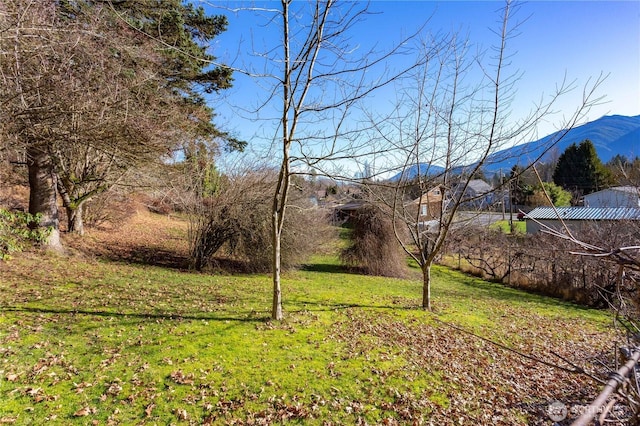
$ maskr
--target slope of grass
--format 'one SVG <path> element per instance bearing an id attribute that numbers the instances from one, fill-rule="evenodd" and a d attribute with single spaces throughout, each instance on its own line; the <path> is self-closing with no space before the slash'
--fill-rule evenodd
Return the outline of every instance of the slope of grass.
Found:
<path id="1" fill-rule="evenodd" d="M 491 224 L 490 228 L 494 229 L 498 229 L 507 234 L 511 233 L 511 226 L 508 220 L 501 220 Z M 520 221 L 515 219 L 513 220 L 514 230 L 515 233 L 526 234 L 526 221 Z"/>
<path id="2" fill-rule="evenodd" d="M 267 275 L 235 276 L 210 275 L 131 263 L 31 254 L 0 265 L 0 424 L 268 424 L 286 422 L 310 424 L 402 424 L 432 421 L 436 424 L 548 424 L 544 409 L 551 400 L 586 401 L 597 392 L 597 384 L 585 376 L 570 374 L 526 359 L 445 325 L 449 322 L 523 352 L 548 360 L 553 359 L 552 351 L 583 364 L 609 349 L 612 336 L 606 314 L 492 284 L 440 268 L 434 269 L 434 314 L 419 309 L 420 282 L 345 274 L 333 257 L 318 257 L 302 271 L 287 273 L 282 281 L 286 319 L 281 324 L 268 321 L 271 283 Z"/>

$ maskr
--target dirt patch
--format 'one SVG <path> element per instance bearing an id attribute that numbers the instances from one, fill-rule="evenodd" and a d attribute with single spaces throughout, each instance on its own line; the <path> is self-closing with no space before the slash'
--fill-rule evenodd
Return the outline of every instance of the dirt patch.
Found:
<path id="1" fill-rule="evenodd" d="M 98 228 L 89 228 L 84 236 L 68 234 L 62 235 L 65 246 L 83 255 L 111 260 L 145 264 L 182 269 L 187 268 L 189 263 L 188 254 L 188 221 L 174 216 L 164 215 L 149 212 L 144 206 L 138 205 L 134 214 L 121 223 L 107 223 Z"/>

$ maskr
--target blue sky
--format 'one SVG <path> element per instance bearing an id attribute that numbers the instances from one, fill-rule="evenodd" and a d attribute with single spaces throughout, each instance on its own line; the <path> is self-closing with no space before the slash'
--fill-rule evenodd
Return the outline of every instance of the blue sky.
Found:
<path id="1" fill-rule="evenodd" d="M 556 107 L 568 113 L 580 103 L 583 85 L 602 74 L 610 75 L 597 93 L 605 97 L 605 104 L 593 109 L 585 121 L 592 121 L 604 115 L 640 115 L 640 1 L 533 1 L 520 5 L 516 19 L 523 21 L 519 29 L 520 35 L 511 42 L 510 53 L 514 54 L 509 71 L 524 73 L 518 84 L 513 106 L 514 115 L 519 115 L 530 109 L 533 102 L 550 93 L 566 77 L 579 87 Z M 490 31 L 498 27 L 499 15 L 498 11 L 504 4 L 499 1 L 371 1 L 370 10 L 376 13 L 360 24 L 352 35 L 354 43 L 361 44 L 363 48 L 375 43 L 381 50 L 417 29 L 429 19 L 426 28 L 429 32 L 454 31 L 468 35 L 472 43 L 488 48 L 496 36 Z M 215 2 L 202 2 L 209 12 L 228 15 L 229 30 L 217 38 L 212 50 L 219 61 L 243 69 L 261 67 L 259 61 L 251 52 L 278 45 L 279 30 L 267 22 L 269 14 L 249 11 L 232 12 L 227 9 L 246 7 L 248 2 L 227 1 Z M 256 132 L 266 137 L 272 130 L 265 122 L 253 123 L 254 114 L 248 112 L 267 96 L 264 82 L 236 73 L 234 87 L 225 94 L 211 99 L 211 103 L 218 113 L 217 121 L 220 126 L 255 144 L 259 144 Z M 552 118 L 540 125 L 539 137 L 556 130 L 556 120 Z M 390 101 L 383 90 L 372 102 L 382 104 Z M 276 8 L 281 4 L 276 1 L 256 3 L 259 7 Z"/>

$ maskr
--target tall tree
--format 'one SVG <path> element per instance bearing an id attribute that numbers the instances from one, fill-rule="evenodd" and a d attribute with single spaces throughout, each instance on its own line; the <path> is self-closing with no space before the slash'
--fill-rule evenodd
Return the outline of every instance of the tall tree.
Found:
<path id="1" fill-rule="evenodd" d="M 0 7 L 0 73 L 2 80 L 0 87 L 0 112 L 3 118 L 2 134 L 0 138 L 9 140 L 25 149 L 28 166 L 30 191 L 29 208 L 30 213 L 41 215 L 39 226 L 51 229 L 47 242 L 52 247 L 60 248 L 59 229 L 59 220 L 56 199 L 56 178 L 53 162 L 46 147 L 49 136 L 50 129 L 55 128 L 56 119 L 60 114 L 60 110 L 46 111 L 42 104 L 49 99 L 45 94 L 47 86 L 45 79 L 49 76 L 56 74 L 56 62 L 52 56 L 45 54 L 68 43 L 50 24 L 56 20 L 55 5 L 51 4 L 21 1 L 4 1 Z M 70 62 L 71 58 L 65 57 L 60 59 Z"/>
<path id="2" fill-rule="evenodd" d="M 468 189 L 475 175 L 491 162 L 491 155 L 516 140 L 525 139 L 542 119 L 548 115 L 552 105 L 567 89 L 566 85 L 560 85 L 549 103 L 539 105 L 523 120 L 514 122 L 509 119 L 510 105 L 519 75 L 506 72 L 509 59 L 508 44 L 518 26 L 513 19 L 515 4 L 506 0 L 501 17 L 501 27 L 496 30 L 496 42 L 492 49 L 493 55 L 476 55 L 468 40 L 456 34 L 444 38 L 440 35 L 425 40 L 420 53 L 426 59 L 423 67 L 419 67 L 406 84 L 398 90 L 399 96 L 398 106 L 381 127 L 377 126 L 377 137 L 390 142 L 395 149 L 393 156 L 402 160 L 403 164 L 391 200 L 380 195 L 380 200 L 388 205 L 394 217 L 398 240 L 402 243 L 407 254 L 412 257 L 421 268 L 423 278 L 422 307 L 429 310 L 432 306 L 431 287 L 431 269 L 451 229 L 464 224 L 456 222 L 457 212 L 486 194 L 476 195 Z M 409 169 L 417 169 L 427 164 L 428 172 L 419 174 L 418 180 L 421 196 L 429 206 L 438 205 L 434 220 L 424 221 L 420 216 L 420 209 L 410 208 L 414 205 L 408 202 L 407 195 L 416 185 L 405 178 Z M 586 90 L 585 102 L 562 128 L 569 129 L 574 126 L 580 116 L 594 102 L 591 90 Z M 559 132 L 549 144 L 548 149 L 567 133 Z M 408 239 L 402 238 L 405 229 L 410 235 Z"/>
<path id="3" fill-rule="evenodd" d="M 614 185 L 636 186 L 640 186 L 640 157 L 636 157 L 632 160 L 623 155 L 617 154 L 606 163 L 605 166 L 611 173 Z"/>
<path id="4" fill-rule="evenodd" d="M 554 183 L 570 191 L 578 196 L 587 194 L 607 188 L 613 183 L 613 178 L 610 171 L 603 165 L 597 154 L 595 147 L 591 141 L 587 139 L 578 144 L 572 143 L 559 157 L 553 176 Z"/>
<path id="5" fill-rule="evenodd" d="M 374 49 L 366 50 L 361 46 L 353 46 L 348 34 L 367 16 L 368 6 L 364 3 L 330 0 L 312 0 L 301 2 L 289 0 L 281 0 L 278 8 L 252 10 L 256 13 L 269 13 L 268 29 L 279 26 L 280 38 L 277 46 L 269 46 L 257 56 L 265 60 L 265 70 L 244 70 L 254 77 L 270 81 L 270 90 L 255 112 L 257 117 L 261 111 L 278 111 L 276 134 L 270 135 L 275 151 L 271 156 L 277 158 L 279 173 L 272 201 L 271 223 L 273 287 L 272 318 L 278 320 L 283 318 L 281 284 L 281 243 L 292 177 L 296 173 L 293 164 L 306 165 L 306 170 L 315 169 L 323 173 L 320 163 L 327 163 L 333 159 L 351 157 L 344 145 L 354 151 L 353 138 L 358 133 L 348 126 L 355 125 L 357 121 L 348 119 L 358 103 L 378 88 L 390 82 L 400 72 L 392 73 L 385 69 L 384 62 L 404 48 L 402 39 L 393 47 L 380 53 Z"/>
<path id="6" fill-rule="evenodd" d="M 196 137 L 211 140 L 226 137 L 212 123 L 213 111 L 205 105 L 202 93 L 224 89 L 231 84 L 231 72 L 227 68 L 210 66 L 212 59 L 204 43 L 225 30 L 225 17 L 207 17 L 202 10 L 178 1 L 154 2 L 52 1 L 7 0 L 2 18 L 8 29 L 0 35 L 1 50 L 0 71 L 5 82 L 0 105 L 13 124 L 4 130 L 15 136 L 27 151 L 31 193 L 30 208 L 31 213 L 44 213 L 41 225 L 55 228 L 49 244 L 58 245 L 56 186 L 60 192 L 70 220 L 70 230 L 82 231 L 82 206 L 88 199 L 115 184 L 133 167 L 160 159 L 183 140 Z"/>

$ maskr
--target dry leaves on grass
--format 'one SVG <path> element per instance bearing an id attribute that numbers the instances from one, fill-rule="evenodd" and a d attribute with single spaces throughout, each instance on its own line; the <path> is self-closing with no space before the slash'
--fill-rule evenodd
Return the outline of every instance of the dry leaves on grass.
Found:
<path id="1" fill-rule="evenodd" d="M 176 268 L 184 268 L 188 266 L 188 243 L 187 234 L 188 222 L 182 219 L 151 213 L 141 206 L 134 215 L 128 218 L 125 222 L 112 225 L 106 228 L 91 228 L 83 238 L 71 235 L 65 235 L 65 245 L 91 257 L 95 256 L 110 259 Z"/>
<path id="2" fill-rule="evenodd" d="M 334 337 L 347 345 L 350 358 L 377 351 L 381 360 L 401 358 L 406 362 L 402 372 L 394 370 L 394 374 L 403 374 L 409 384 L 419 375 L 429 374 L 442 378 L 432 387 L 416 393 L 389 388 L 391 399 L 381 407 L 406 422 L 420 421 L 429 412 L 428 418 L 435 424 L 521 424 L 526 417 L 528 424 L 548 424 L 545 410 L 550 402 L 556 400 L 587 403 L 598 393 L 599 384 L 586 376 L 555 369 L 522 357 L 467 334 L 461 333 L 442 324 L 425 324 L 417 321 L 410 323 L 395 319 L 392 315 L 376 314 L 355 310 L 346 312 L 348 319 L 338 325 Z M 579 353 L 580 361 L 595 358 L 609 349 L 605 346 L 610 336 L 603 333 L 575 343 L 553 339 L 554 330 L 545 330 L 543 322 L 537 335 L 533 333 L 525 344 L 538 359 L 555 360 L 551 350 L 568 359 L 574 359 Z M 447 403 L 437 403 L 442 396 L 446 395 Z M 557 320 L 555 325 L 549 329 L 558 327 Z"/>

